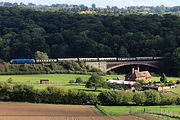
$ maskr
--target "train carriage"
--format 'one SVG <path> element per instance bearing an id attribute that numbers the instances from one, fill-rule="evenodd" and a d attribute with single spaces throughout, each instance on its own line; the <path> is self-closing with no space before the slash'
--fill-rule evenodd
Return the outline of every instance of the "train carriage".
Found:
<path id="1" fill-rule="evenodd" d="M 36 63 L 52 63 L 57 62 L 57 59 L 36 59 Z"/>
<path id="2" fill-rule="evenodd" d="M 77 58 L 58 58 L 58 62 L 65 61 L 79 61 L 79 59 Z"/>
<path id="3" fill-rule="evenodd" d="M 98 58 L 79 58 L 79 61 L 98 61 Z"/>

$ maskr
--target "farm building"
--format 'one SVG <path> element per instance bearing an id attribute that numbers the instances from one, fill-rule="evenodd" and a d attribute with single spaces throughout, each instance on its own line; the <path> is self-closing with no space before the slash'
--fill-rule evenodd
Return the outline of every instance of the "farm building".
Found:
<path id="1" fill-rule="evenodd" d="M 147 83 L 150 82 L 151 77 L 151 73 L 150 75 L 149 71 L 139 71 L 139 67 L 136 71 L 133 67 L 132 72 L 125 76 L 125 81 L 132 81 L 143 80 Z"/>

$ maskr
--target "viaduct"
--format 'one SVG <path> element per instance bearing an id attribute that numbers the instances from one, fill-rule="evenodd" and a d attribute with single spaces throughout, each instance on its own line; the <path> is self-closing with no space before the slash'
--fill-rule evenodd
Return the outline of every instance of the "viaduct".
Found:
<path id="1" fill-rule="evenodd" d="M 158 69 L 163 68 L 164 64 L 163 60 L 137 60 L 133 61 L 98 61 L 96 62 L 86 61 L 86 65 L 92 66 L 96 68 L 100 69 L 105 72 L 107 72 L 120 67 L 132 65 L 142 65 L 147 66 Z"/>

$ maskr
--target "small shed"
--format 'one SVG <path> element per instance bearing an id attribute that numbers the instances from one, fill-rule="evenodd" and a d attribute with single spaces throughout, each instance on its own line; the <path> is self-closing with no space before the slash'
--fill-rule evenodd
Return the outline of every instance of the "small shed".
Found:
<path id="1" fill-rule="evenodd" d="M 49 80 L 47 79 L 41 79 L 40 82 L 40 84 L 49 84 Z"/>

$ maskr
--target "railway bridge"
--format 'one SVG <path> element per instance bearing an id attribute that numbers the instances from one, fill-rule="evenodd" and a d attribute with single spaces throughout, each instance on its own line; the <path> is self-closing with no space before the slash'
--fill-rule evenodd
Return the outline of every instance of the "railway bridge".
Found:
<path id="1" fill-rule="evenodd" d="M 84 62 L 86 63 L 86 65 L 92 66 L 96 68 L 100 69 L 105 72 L 111 71 L 111 70 L 125 66 L 134 65 L 141 65 L 150 67 L 158 69 L 162 69 L 164 65 L 164 60 L 162 59 L 160 60 L 142 60 L 126 61 L 98 61 L 94 62 L 88 61 Z"/>

